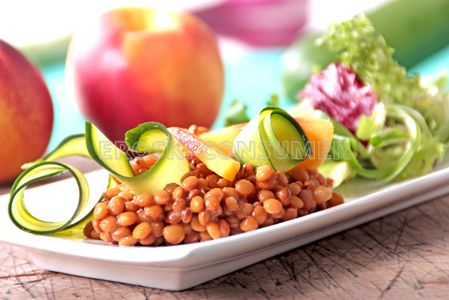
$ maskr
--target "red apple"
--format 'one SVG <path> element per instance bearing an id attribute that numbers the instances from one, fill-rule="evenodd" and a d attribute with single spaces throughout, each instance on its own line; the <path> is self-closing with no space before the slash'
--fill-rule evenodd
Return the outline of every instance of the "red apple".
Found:
<path id="1" fill-rule="evenodd" d="M 20 173 L 20 166 L 24 163 L 38 159 L 44 152 L 48 144 L 51 135 L 53 119 L 53 109 L 50 95 L 41 75 L 35 67 L 19 52 L 0 39 L 0 161 L 0 182 L 6 182 L 12 179 Z"/>
<path id="2" fill-rule="evenodd" d="M 70 83 L 74 88 L 75 94 L 82 111 L 88 119 L 95 123 L 110 139 L 118 141 L 123 139 L 125 131 L 145 121 L 157 121 L 169 126 L 187 127 L 192 124 L 211 126 L 218 113 L 223 94 L 224 82 L 224 73 L 216 39 L 212 31 L 199 19 L 189 14 L 158 11 L 148 8 L 116 8 L 103 15 L 86 29 L 75 35 L 70 45 L 67 63 Z"/>

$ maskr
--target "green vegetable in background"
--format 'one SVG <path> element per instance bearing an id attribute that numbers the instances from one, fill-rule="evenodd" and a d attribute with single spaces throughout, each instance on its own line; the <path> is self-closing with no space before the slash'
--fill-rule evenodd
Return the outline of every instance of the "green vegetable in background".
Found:
<path id="1" fill-rule="evenodd" d="M 247 114 L 247 107 L 245 104 L 238 100 L 234 100 L 226 112 L 224 118 L 224 125 L 225 127 L 241 123 L 245 123 L 249 122 L 250 119 Z"/>
<path id="2" fill-rule="evenodd" d="M 332 25 L 319 42 L 328 47 L 331 51 L 337 55 L 339 60 L 352 68 L 363 81 L 372 87 L 378 99 L 386 104 L 399 104 L 413 108 L 423 115 L 432 133 L 443 143 L 447 142 L 449 138 L 449 93 L 441 80 L 429 87 L 424 87 L 418 75 L 409 78 L 405 69 L 394 60 L 393 55 L 394 50 L 388 46 L 384 38 L 376 32 L 369 19 L 362 15 L 343 23 Z"/>
<path id="3" fill-rule="evenodd" d="M 247 109 L 247 105 L 241 101 L 236 99 L 231 104 L 228 108 L 225 114 L 224 119 L 224 126 L 226 127 L 237 124 L 246 123 L 251 120 L 248 114 Z M 266 103 L 266 106 L 272 106 L 279 107 L 280 103 L 279 96 L 275 94 L 272 94 Z"/>
<path id="4" fill-rule="evenodd" d="M 355 136 L 341 124 L 334 120 L 335 134 L 330 154 L 333 160 L 346 162 L 348 166 L 360 176 L 382 181 L 399 180 L 424 175 L 431 171 L 435 164 L 444 154 L 449 138 L 449 94 L 443 77 L 427 85 L 417 76 L 409 77 L 404 67 L 400 66 L 393 58 L 393 49 L 388 46 L 383 37 L 376 32 L 369 19 L 362 15 L 342 23 L 332 25 L 318 42 L 326 46 L 344 64 L 351 67 L 363 81 L 371 86 L 380 102 L 371 116 L 362 116 L 358 124 Z M 331 164 L 321 171 L 329 177 L 335 173 Z M 367 142 L 366 146 L 360 143 L 359 139 Z M 338 180 L 343 180 L 340 175 Z"/>
<path id="5" fill-rule="evenodd" d="M 443 48 L 449 44 L 449 1 L 445 0 L 394 0 L 366 14 L 372 21 L 377 32 L 383 35 L 388 45 L 396 49 L 394 56 L 400 64 L 408 68 L 412 67 L 425 58 Z M 323 46 L 319 47 L 314 42 L 321 34 L 310 32 L 304 34 L 293 44 L 287 49 L 283 57 L 283 86 L 289 99 L 294 100 L 298 91 L 304 87 L 313 72 L 323 68 L 338 58 Z"/>

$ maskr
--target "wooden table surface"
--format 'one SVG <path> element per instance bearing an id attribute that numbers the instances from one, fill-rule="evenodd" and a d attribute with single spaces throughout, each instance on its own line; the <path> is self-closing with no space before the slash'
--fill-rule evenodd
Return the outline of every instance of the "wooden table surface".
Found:
<path id="1" fill-rule="evenodd" d="M 449 299 L 449 195 L 383 218 L 280 255 L 182 292 L 172 292 L 56 273 L 39 269 L 28 259 L 26 251 L 0 242 L 0 299 L 27 299 L 31 298 L 50 299 L 135 299 L 252 299 L 298 298 L 321 299 L 325 297 L 336 299 L 356 298 L 361 299 L 403 299 L 434 298 Z M 7 187 L 2 187 L 0 193 L 7 193 Z M 84 170 L 92 169 L 91 165 L 85 165 Z"/>

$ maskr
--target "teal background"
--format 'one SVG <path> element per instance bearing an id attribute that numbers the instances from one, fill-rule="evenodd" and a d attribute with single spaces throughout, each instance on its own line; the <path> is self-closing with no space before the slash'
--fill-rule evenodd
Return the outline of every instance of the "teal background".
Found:
<path id="1" fill-rule="evenodd" d="M 236 63 L 225 65 L 226 79 L 226 86 L 224 98 L 222 105 L 221 112 L 214 126 L 216 127 L 223 124 L 223 113 L 233 99 L 239 99 L 248 105 L 250 116 L 255 115 L 264 105 L 270 95 L 274 93 L 282 95 L 281 76 L 281 61 L 282 49 L 270 49 L 250 52 L 240 57 Z M 84 123 L 84 119 L 80 112 L 78 111 L 67 90 L 65 79 L 65 69 L 64 62 L 41 67 L 41 68 L 53 99 L 55 116 L 53 132 L 49 147 L 49 150 L 53 149 L 62 139 L 68 135 L 83 132 Z M 448 71 L 449 65 L 449 46 L 442 50 L 413 68 L 410 72 L 417 73 L 428 76 L 435 76 L 441 71 Z M 282 100 L 282 105 L 286 107 L 292 104 Z"/>

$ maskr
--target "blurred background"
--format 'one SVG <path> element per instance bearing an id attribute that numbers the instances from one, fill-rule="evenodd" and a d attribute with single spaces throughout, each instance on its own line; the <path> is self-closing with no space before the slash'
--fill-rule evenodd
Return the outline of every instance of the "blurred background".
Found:
<path id="1" fill-rule="evenodd" d="M 289 100 L 282 82 L 285 65 L 285 49 L 305 33 L 323 30 L 330 23 L 343 20 L 361 12 L 369 12 L 375 10 L 389 2 L 388 0 L 370 0 L 360 1 L 342 0 L 338 1 L 322 0 L 187 0 L 123 1 L 52 1 L 48 0 L 34 1 L 16 0 L 2 3 L 0 9 L 0 38 L 18 48 L 38 66 L 43 75 L 51 94 L 54 108 L 54 124 L 49 149 L 53 149 L 63 138 L 70 134 L 83 132 L 84 118 L 66 84 L 66 51 L 72 34 L 89 21 L 105 11 L 114 7 L 126 5 L 142 5 L 167 10 L 188 11 L 203 19 L 218 34 L 220 50 L 225 67 L 225 91 L 220 113 L 213 126 L 222 126 L 224 113 L 234 99 L 239 99 L 248 106 L 249 115 L 254 115 L 264 104 L 272 94 L 278 94 L 284 106 L 292 105 L 293 101 Z M 410 72 L 418 72 L 425 75 L 437 73 L 441 69 L 449 65 L 449 46 L 440 47 L 409 68 Z M 398 20 L 390 20 L 392 27 Z M 407 0 L 412 3 L 421 0 Z"/>

